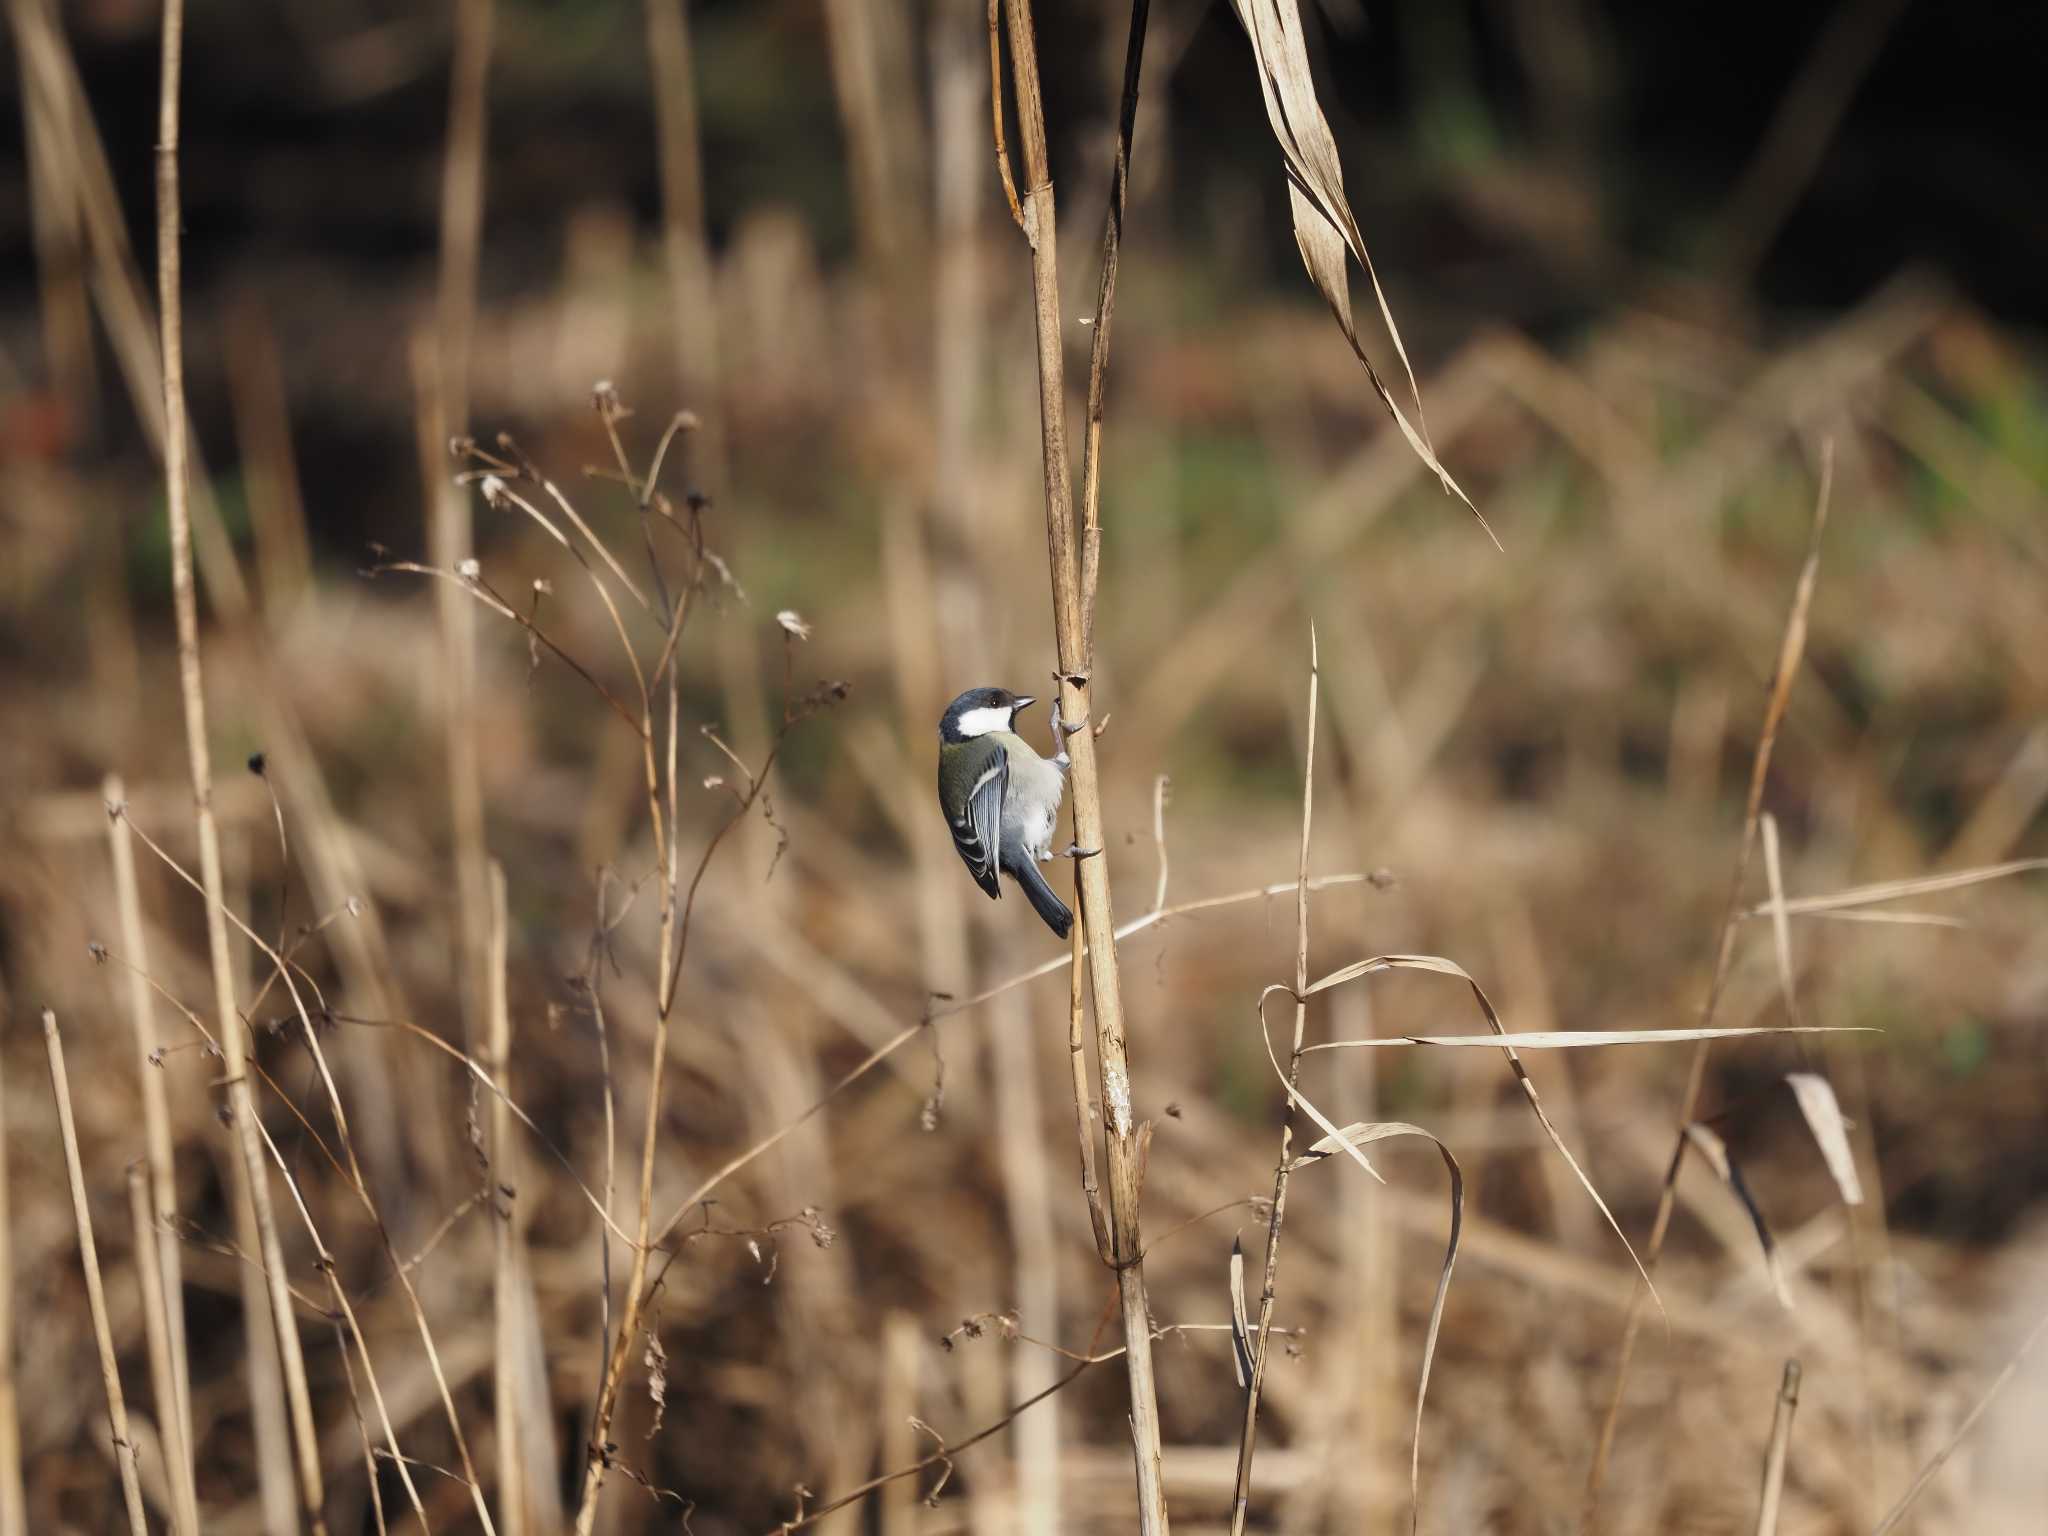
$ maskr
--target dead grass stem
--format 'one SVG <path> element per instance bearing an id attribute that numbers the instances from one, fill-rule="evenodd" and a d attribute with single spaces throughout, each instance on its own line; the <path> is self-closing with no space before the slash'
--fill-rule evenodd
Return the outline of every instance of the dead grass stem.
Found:
<path id="1" fill-rule="evenodd" d="M 42 1023 L 88 1303 L 97 1347 L 113 1448 L 132 1536 L 148 1536 L 138 1475 L 137 1452 L 126 1410 L 90 1212 L 61 1040 L 54 1010 L 42 1010 Z"/>

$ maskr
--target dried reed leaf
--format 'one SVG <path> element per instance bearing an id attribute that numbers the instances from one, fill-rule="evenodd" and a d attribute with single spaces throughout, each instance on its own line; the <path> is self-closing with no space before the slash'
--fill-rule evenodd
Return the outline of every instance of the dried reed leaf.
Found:
<path id="1" fill-rule="evenodd" d="M 1247 1388 L 1253 1376 L 1253 1361 L 1250 1343 L 1250 1326 L 1244 1288 L 1245 1262 L 1240 1238 L 1234 1236 L 1229 1264 L 1229 1282 L 1231 1305 L 1231 1331 L 1233 1347 L 1233 1363 L 1238 1387 L 1242 1390 Z"/>
<path id="2" fill-rule="evenodd" d="M 1792 1310 L 1792 1301 L 1785 1279 L 1777 1246 L 1764 1214 L 1721 1137 L 1705 1124 L 1695 1121 L 1685 1125 L 1685 1138 L 1707 1162 L 1721 1181 L 1733 1192 L 1748 1214 L 1759 1238 L 1773 1289 L 1781 1305 L 1787 1310 Z"/>
<path id="3" fill-rule="evenodd" d="M 1514 1049 L 1577 1049 L 1616 1045 L 1664 1044 L 1757 1036 L 1776 1036 L 1877 1031 L 1871 1026 L 1800 1026 L 1796 1027 L 1726 1027 L 1653 1030 L 1585 1030 L 1533 1031 L 1505 1036 Z M 1472 1033 L 1448 1035 L 1409 1035 L 1327 1042 L 1306 1047 L 1304 1051 L 1389 1048 L 1411 1046 L 1503 1048 L 1503 1037 L 1491 1034 Z"/>
<path id="4" fill-rule="evenodd" d="M 1381 399 L 1414 452 L 1437 475 L 1446 492 L 1465 503 L 1498 549 L 1499 541 L 1476 507 L 1439 461 L 1429 440 L 1413 369 L 1343 187 L 1342 168 L 1334 138 L 1316 96 L 1296 0 L 1233 0 L 1233 6 L 1251 44 L 1269 123 L 1285 161 L 1294 232 L 1304 264 Z M 1411 425 L 1359 340 L 1349 292 L 1347 252 L 1368 276 L 1380 314 L 1416 404 L 1416 423 Z"/>
<path id="5" fill-rule="evenodd" d="M 1491 1036 L 1404 1037 L 1401 1044 L 1487 1045 L 1501 1049 L 1549 1142 L 1566 1162 L 1628 1254 L 1661 1315 L 1665 1310 L 1647 1271 L 1610 1208 L 1550 1120 L 1516 1049 L 1527 1041 L 1580 1045 L 1594 1043 L 1584 1037 L 1602 1032 L 1552 1032 L 1509 1035 L 1484 990 L 1467 971 L 1445 958 L 1425 955 L 1383 955 L 1353 963 L 1325 976 L 1301 994 L 1305 997 L 1377 971 L 1418 970 L 1452 977 L 1466 982 L 1491 1031 Z M 1344 1046 L 1389 1043 L 1391 1042 L 1341 1042 Z M 1347 1143 L 1347 1149 L 1362 1162 L 1362 1155 Z M 1265 1027 L 1261 994 L 1261 1026 Z"/>
<path id="6" fill-rule="evenodd" d="M 1786 1075 L 1786 1082 L 1791 1086 L 1801 1111 L 1846 1204 L 1856 1206 L 1863 1202 L 1863 1192 L 1847 1132 L 1847 1123 L 1841 1112 L 1835 1091 L 1823 1076 L 1807 1072 L 1795 1072 Z"/>

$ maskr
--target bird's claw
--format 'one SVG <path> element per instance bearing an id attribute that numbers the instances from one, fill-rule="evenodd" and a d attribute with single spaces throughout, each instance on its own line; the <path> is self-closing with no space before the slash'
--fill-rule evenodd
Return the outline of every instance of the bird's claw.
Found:
<path id="1" fill-rule="evenodd" d="M 1069 858 L 1077 861 L 1099 856 L 1103 851 L 1100 847 L 1089 849 L 1081 849 L 1077 843 L 1071 843 L 1064 849 L 1060 850 L 1058 857 Z"/>
<path id="2" fill-rule="evenodd" d="M 1068 744 L 1070 737 L 1088 725 L 1088 716 L 1084 713 L 1078 721 L 1070 723 L 1063 720 L 1056 697 L 1053 703 L 1049 722 L 1055 748 L 1054 762 L 1064 767 L 1070 764 Z"/>

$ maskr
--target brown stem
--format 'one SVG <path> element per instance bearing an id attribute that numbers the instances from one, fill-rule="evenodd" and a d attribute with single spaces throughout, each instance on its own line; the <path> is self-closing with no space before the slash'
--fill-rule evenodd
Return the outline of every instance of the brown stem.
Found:
<path id="1" fill-rule="evenodd" d="M 1131 1074 L 1114 934 L 1106 836 L 1093 730 L 1081 728 L 1070 740 L 1074 835 L 1079 848 L 1093 852 L 1077 861 L 1080 916 L 1087 943 L 1102 1094 L 1111 1244 L 1122 1306 L 1141 1531 L 1150 1536 L 1168 1530 L 1139 1219 L 1145 1137 L 1132 1112 Z M 1056 223 L 1040 76 L 1029 0 L 1010 0 L 1005 11 L 1025 177 L 1022 225 L 1031 250 L 1047 528 L 1062 720 L 1081 721 L 1089 714 L 1089 627 L 1065 418 L 1064 364 L 1058 288 Z M 1146 6 L 1135 4 L 1125 96 L 1134 98 Z M 1120 199 L 1113 199 L 1110 240 L 1121 227 Z"/>

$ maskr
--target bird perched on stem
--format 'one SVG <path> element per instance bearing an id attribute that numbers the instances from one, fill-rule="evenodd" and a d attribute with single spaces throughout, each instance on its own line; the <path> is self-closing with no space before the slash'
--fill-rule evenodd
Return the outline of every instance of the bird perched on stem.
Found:
<path id="1" fill-rule="evenodd" d="M 1062 940 L 1070 935 L 1073 914 L 1048 885 L 1037 864 L 1053 857 L 1051 844 L 1064 787 L 1067 734 L 1054 703 L 1051 723 L 1056 755 L 1046 759 L 1014 731 L 1015 715 L 1036 700 L 987 686 L 962 693 L 950 703 L 941 720 L 938 765 L 938 794 L 959 854 L 978 884 L 992 899 L 1002 896 L 998 872 L 1011 876 L 1046 925 Z"/>

